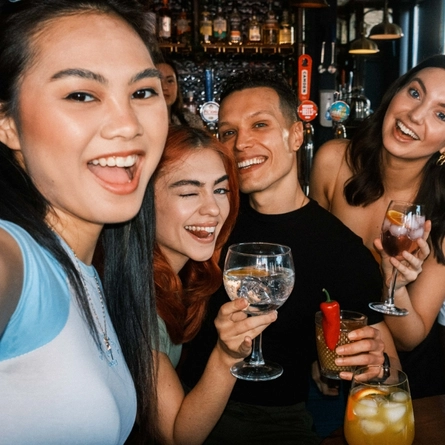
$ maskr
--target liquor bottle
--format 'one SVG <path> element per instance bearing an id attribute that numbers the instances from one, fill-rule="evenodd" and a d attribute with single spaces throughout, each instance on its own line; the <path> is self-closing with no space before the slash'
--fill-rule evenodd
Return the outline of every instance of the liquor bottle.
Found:
<path id="1" fill-rule="evenodd" d="M 186 44 L 190 44 L 191 38 L 191 30 L 190 21 L 187 15 L 186 9 L 182 8 L 177 20 L 176 25 L 176 39 L 177 43 Z"/>
<path id="2" fill-rule="evenodd" d="M 261 25 L 257 18 L 256 14 L 254 13 L 249 23 L 248 30 L 248 41 L 251 43 L 260 43 L 262 39 L 261 38 Z"/>
<path id="3" fill-rule="evenodd" d="M 197 104 L 194 98 L 194 93 L 193 91 L 189 91 L 186 93 L 186 97 L 184 101 L 183 107 L 193 114 L 197 114 Z"/>
<path id="4" fill-rule="evenodd" d="M 238 45 L 242 44 L 241 20 L 241 16 L 237 8 L 236 2 L 234 2 L 233 9 L 229 17 L 229 44 L 234 45 Z"/>
<path id="5" fill-rule="evenodd" d="M 207 2 L 203 5 L 203 10 L 201 14 L 200 27 L 200 33 L 201 43 L 208 44 L 212 42 L 212 35 L 213 23 L 211 18 L 211 14 L 208 10 Z"/>
<path id="6" fill-rule="evenodd" d="M 269 0 L 269 7 L 266 18 L 262 30 L 263 39 L 263 43 L 269 45 L 276 45 L 278 42 L 278 36 L 280 28 L 274 12 L 272 8 L 272 2 L 273 1 Z"/>
<path id="7" fill-rule="evenodd" d="M 215 17 L 213 21 L 213 36 L 215 42 L 225 42 L 227 37 L 227 21 L 223 13 L 223 9 L 222 7 L 221 0 L 218 0 L 217 7 L 217 11 Z"/>
<path id="8" fill-rule="evenodd" d="M 279 44 L 282 45 L 288 44 L 292 44 L 292 37 L 291 26 L 289 17 L 289 13 L 287 10 L 283 10 L 283 12 L 282 19 L 280 24 L 279 39 Z"/>
<path id="9" fill-rule="evenodd" d="M 158 14 L 158 37 L 161 42 L 170 42 L 172 36 L 171 15 L 171 11 L 168 5 L 168 0 L 163 0 L 163 6 L 159 9 Z"/>

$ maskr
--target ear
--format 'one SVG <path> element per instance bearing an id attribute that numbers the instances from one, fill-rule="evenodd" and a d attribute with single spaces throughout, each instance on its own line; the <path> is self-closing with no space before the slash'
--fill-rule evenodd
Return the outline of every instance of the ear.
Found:
<path id="1" fill-rule="evenodd" d="M 293 151 L 297 152 L 303 143 L 304 141 L 303 124 L 301 121 L 297 121 L 292 124 L 292 125 L 290 129 L 289 139 L 290 147 L 291 147 Z"/>
<path id="2" fill-rule="evenodd" d="M 12 117 L 6 116 L 0 114 L 0 141 L 8 147 L 13 150 L 20 150 L 20 143 L 16 124 Z"/>

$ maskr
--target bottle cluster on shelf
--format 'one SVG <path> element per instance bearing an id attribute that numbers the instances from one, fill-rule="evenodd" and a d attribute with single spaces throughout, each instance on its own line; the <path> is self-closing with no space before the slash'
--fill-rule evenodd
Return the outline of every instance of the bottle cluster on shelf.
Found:
<path id="1" fill-rule="evenodd" d="M 278 9 L 275 0 L 264 0 L 260 2 L 244 2 L 215 0 L 200 2 L 198 14 L 193 14 L 190 3 L 186 1 L 181 2 L 180 8 L 171 6 L 174 1 L 162 0 L 162 4 L 156 6 L 153 2 L 151 11 L 156 22 L 156 31 L 160 44 L 180 44 L 188 46 L 194 43 L 199 43 L 204 47 L 213 45 L 232 46 L 252 45 L 281 46 L 292 46 L 295 41 L 295 16 L 287 10 L 280 7 L 282 2 L 278 2 Z M 199 35 L 199 42 L 192 42 L 192 35 Z M 195 26 L 200 32 L 193 32 Z"/>

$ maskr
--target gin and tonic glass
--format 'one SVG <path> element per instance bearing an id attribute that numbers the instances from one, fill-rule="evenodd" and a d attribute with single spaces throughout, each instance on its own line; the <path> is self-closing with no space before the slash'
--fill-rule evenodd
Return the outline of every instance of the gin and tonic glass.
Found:
<path id="1" fill-rule="evenodd" d="M 293 288 L 295 272 L 290 248 L 283 245 L 258 242 L 254 243 L 241 243 L 230 246 L 226 256 L 224 268 L 224 283 L 225 289 L 230 299 L 241 298 L 247 299 L 250 304 L 245 311 L 251 316 L 260 315 L 279 308 L 288 298 Z M 283 368 L 279 364 L 264 360 L 262 352 L 262 333 L 253 340 L 252 353 L 248 360 L 242 361 L 234 365 L 231 369 L 231 373 L 238 378 L 253 381 L 263 381 L 277 378 L 282 374 Z"/>

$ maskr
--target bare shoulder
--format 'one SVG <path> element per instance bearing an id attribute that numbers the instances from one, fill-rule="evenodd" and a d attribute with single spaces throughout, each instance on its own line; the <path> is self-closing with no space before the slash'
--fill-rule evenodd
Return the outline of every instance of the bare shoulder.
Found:
<path id="1" fill-rule="evenodd" d="M 21 292 L 23 280 L 23 262 L 21 252 L 19 246 L 9 233 L 0 228 L 0 337 L 17 305 Z"/>
<path id="2" fill-rule="evenodd" d="M 338 177 L 343 164 L 344 164 L 346 150 L 349 140 L 343 139 L 333 139 L 325 143 L 318 149 L 314 158 L 313 166 L 311 171 L 310 184 L 310 195 L 322 206 L 327 209 L 330 209 Z"/>
<path id="3" fill-rule="evenodd" d="M 348 147 L 349 140 L 345 139 L 333 139 L 324 143 L 317 151 L 315 157 L 316 161 L 322 163 L 326 163 L 332 166 L 332 162 L 339 166 L 344 161 L 347 145 Z"/>

